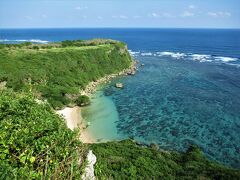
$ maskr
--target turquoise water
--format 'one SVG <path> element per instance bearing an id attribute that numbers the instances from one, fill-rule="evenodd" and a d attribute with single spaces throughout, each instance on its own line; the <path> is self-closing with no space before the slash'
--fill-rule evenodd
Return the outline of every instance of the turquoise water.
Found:
<path id="1" fill-rule="evenodd" d="M 162 148 L 169 150 L 176 150 L 183 151 L 191 144 L 197 144 L 205 153 L 210 158 L 234 167 L 239 167 L 240 159 L 240 73 L 240 69 L 235 66 L 206 62 L 191 61 L 186 59 L 178 59 L 170 57 L 158 57 L 150 56 L 138 56 L 137 59 L 146 65 L 139 67 L 139 72 L 134 76 L 121 77 L 114 80 L 96 93 L 92 100 L 93 104 L 84 110 L 84 116 L 91 124 L 88 131 L 101 141 L 117 140 L 129 137 L 133 138 L 144 143 L 157 143 Z M 117 82 L 121 82 L 125 85 L 123 89 L 118 89 L 113 86 Z"/>
<path id="2" fill-rule="evenodd" d="M 104 142 L 114 140 L 120 140 L 125 138 L 127 137 L 122 134 L 121 136 L 118 132 L 117 129 L 115 122 L 119 120 L 119 116 L 115 105 L 111 98 L 104 95 L 104 91 L 102 91 L 103 89 L 102 90 L 98 90 L 91 98 L 91 106 L 86 107 L 82 108 L 81 113 L 82 111 L 82 116 L 89 125 L 86 131 L 90 133 L 93 139 L 94 139 L 98 142 Z"/>

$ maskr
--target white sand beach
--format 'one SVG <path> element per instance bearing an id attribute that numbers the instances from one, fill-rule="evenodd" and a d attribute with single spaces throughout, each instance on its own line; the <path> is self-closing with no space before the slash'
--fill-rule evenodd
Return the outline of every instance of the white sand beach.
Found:
<path id="1" fill-rule="evenodd" d="M 56 111 L 57 113 L 58 114 L 62 116 L 66 121 L 67 126 L 72 130 L 75 128 L 80 128 L 80 140 L 84 143 L 93 143 L 97 141 L 92 137 L 86 130 L 85 132 L 86 125 L 81 115 L 81 111 L 80 107 L 76 106 L 72 108 L 69 107 L 65 107 L 64 109 Z"/>

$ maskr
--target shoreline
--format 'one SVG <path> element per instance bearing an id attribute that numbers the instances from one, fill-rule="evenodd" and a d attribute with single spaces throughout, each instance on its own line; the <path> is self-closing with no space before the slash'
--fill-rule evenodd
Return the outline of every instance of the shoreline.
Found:
<path id="1" fill-rule="evenodd" d="M 56 113 L 62 117 L 63 117 L 66 123 L 67 127 L 71 129 L 72 130 L 76 128 L 80 128 L 80 140 L 84 143 L 97 143 L 97 138 L 92 137 L 92 135 L 87 131 L 86 130 L 87 126 L 87 122 L 83 119 L 81 112 L 81 107 L 77 106 L 73 107 L 65 107 L 65 108 L 61 110 L 57 110 Z M 114 78 L 118 76 L 125 75 L 133 75 L 135 74 L 137 69 L 136 67 L 137 61 L 133 60 L 129 68 L 125 69 L 122 71 L 118 73 L 107 75 L 101 78 L 96 81 L 91 82 L 87 85 L 85 89 L 80 92 L 81 95 L 85 95 L 91 97 L 94 92 L 96 91 L 100 84 L 107 83 L 108 83 Z"/>
<path id="2" fill-rule="evenodd" d="M 85 89 L 80 92 L 81 95 L 85 95 L 91 97 L 91 96 L 97 89 L 100 84 L 108 83 L 114 78 L 119 76 L 130 75 L 134 75 L 136 73 L 137 69 L 136 65 L 137 63 L 137 61 L 133 60 L 129 68 L 125 69 L 122 71 L 118 73 L 107 75 L 95 81 L 90 82 L 86 87 Z"/>
<path id="3" fill-rule="evenodd" d="M 56 113 L 62 117 L 63 117 L 65 121 L 68 128 L 72 130 L 76 129 L 74 128 L 79 128 L 80 130 L 80 140 L 84 143 L 94 143 L 96 140 L 90 135 L 92 134 L 87 133 L 85 130 L 87 126 L 84 120 L 81 115 L 81 108 L 78 106 L 74 106 L 76 107 L 65 107 L 65 108 L 61 110 L 57 110 Z"/>

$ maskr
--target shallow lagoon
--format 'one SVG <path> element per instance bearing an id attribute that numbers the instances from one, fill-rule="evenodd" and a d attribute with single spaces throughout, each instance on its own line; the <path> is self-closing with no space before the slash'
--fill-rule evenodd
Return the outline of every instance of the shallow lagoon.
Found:
<path id="1" fill-rule="evenodd" d="M 240 167 L 240 71 L 239 67 L 221 63 L 199 62 L 169 57 L 157 57 L 148 55 L 136 57 L 140 62 L 146 64 L 142 67 L 139 67 L 139 71 L 135 76 L 121 77 L 114 80 L 108 85 L 102 88 L 92 97 L 93 104 L 83 110 L 83 115 L 86 120 L 91 122 L 88 131 L 100 141 L 117 140 L 129 137 L 145 143 L 158 143 L 163 149 L 183 151 L 191 144 L 198 144 L 208 157 L 225 163 L 234 167 Z M 118 89 L 113 86 L 117 82 L 121 82 L 125 85 L 123 89 Z"/>

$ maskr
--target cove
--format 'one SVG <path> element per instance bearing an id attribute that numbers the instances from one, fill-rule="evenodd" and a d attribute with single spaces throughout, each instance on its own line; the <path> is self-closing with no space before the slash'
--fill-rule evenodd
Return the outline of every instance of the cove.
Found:
<path id="1" fill-rule="evenodd" d="M 199 146 L 208 157 L 234 167 L 240 167 L 240 158 L 239 154 L 240 146 L 240 116 L 239 112 L 240 106 L 240 72 L 238 67 L 220 63 L 194 61 L 184 58 L 170 57 L 166 56 L 162 57 L 154 56 L 148 53 L 148 56 L 138 56 L 137 59 L 145 66 L 141 67 L 136 75 L 116 78 L 112 82 L 101 88 L 92 96 L 92 105 L 83 109 L 83 117 L 92 124 L 86 129 L 100 142 L 114 140 L 118 140 L 130 137 L 144 143 L 157 143 L 162 149 L 184 151 L 191 144 L 195 144 Z M 116 82 L 121 82 L 125 85 L 123 89 L 118 89 L 114 87 Z"/>

